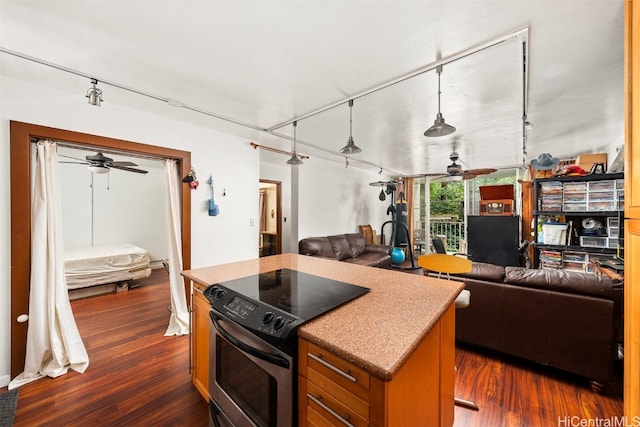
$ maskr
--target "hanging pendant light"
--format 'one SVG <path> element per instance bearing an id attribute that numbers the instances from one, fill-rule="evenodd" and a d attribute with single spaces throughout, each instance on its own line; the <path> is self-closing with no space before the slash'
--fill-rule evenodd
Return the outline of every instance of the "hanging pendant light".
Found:
<path id="1" fill-rule="evenodd" d="M 343 154 L 356 154 L 362 151 L 358 146 L 356 146 L 352 136 L 352 113 L 353 101 L 351 98 L 348 102 L 350 114 L 350 134 L 348 140 L 347 145 L 339 151 Z"/>
<path id="2" fill-rule="evenodd" d="M 438 113 L 433 126 L 432 126 L 424 132 L 424 135 L 428 137 L 436 137 L 448 135 L 456 131 L 455 127 L 446 123 L 444 118 L 440 111 L 440 97 L 441 93 L 440 86 L 440 76 L 442 72 L 442 67 L 440 64 L 436 69 L 438 77 Z"/>
<path id="3" fill-rule="evenodd" d="M 287 164 L 291 165 L 296 166 L 303 164 L 303 162 L 298 156 L 296 152 L 296 133 L 297 121 L 295 121 L 291 124 L 293 124 L 294 135 L 293 140 L 293 152 L 291 157 L 287 162 Z"/>

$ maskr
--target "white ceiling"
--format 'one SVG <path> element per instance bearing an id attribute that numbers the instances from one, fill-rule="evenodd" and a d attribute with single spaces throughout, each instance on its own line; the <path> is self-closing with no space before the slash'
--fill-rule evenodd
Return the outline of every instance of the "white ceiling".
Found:
<path id="1" fill-rule="evenodd" d="M 351 156 L 349 164 L 373 170 L 383 166 L 388 173 L 412 174 L 442 172 L 455 142 L 462 161 L 470 168 L 518 166 L 545 151 L 563 159 L 623 142 L 623 36 L 624 0 L 382 1 L 272 1 L 262 0 L 174 1 L 0 0 L 0 73 L 15 78 L 33 80 L 78 95 L 78 102 L 84 102 L 89 79 L 7 54 L 8 50 L 99 79 L 106 109 L 110 103 L 142 109 L 235 134 L 258 143 L 289 150 L 292 142 L 273 133 L 292 137 L 291 121 L 335 103 L 337 107 L 297 121 L 298 152 L 345 163 L 337 153 L 349 137 L 348 99 L 355 97 L 353 112 L 353 138 L 364 152 Z M 441 110 L 447 122 L 458 128 L 453 135 L 429 139 L 422 134 L 432 124 L 437 112 L 437 76 L 433 68 L 443 61 Z M 250 126 L 246 127 L 117 88 L 108 83 L 166 99 Z M 428 71 L 365 96 L 357 95 L 420 70 Z M 523 41 L 527 42 L 528 98 L 523 98 Z M 507 41 L 450 62 L 453 58 L 500 39 Z M 284 164 L 286 157 L 273 154 L 267 158 Z M 523 111 L 534 127 L 523 129 Z"/>

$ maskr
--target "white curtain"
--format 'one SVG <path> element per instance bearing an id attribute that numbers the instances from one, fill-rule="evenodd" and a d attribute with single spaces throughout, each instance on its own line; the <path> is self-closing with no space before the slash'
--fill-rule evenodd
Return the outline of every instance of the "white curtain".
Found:
<path id="1" fill-rule="evenodd" d="M 169 249 L 169 271 L 171 302 L 171 315 L 168 328 L 164 336 L 175 335 L 183 335 L 189 333 L 189 315 L 187 307 L 186 296 L 184 285 L 184 280 L 180 273 L 183 269 L 181 239 L 181 206 L 180 181 L 175 160 L 167 159 L 165 163 L 165 167 L 167 190 L 167 225 Z"/>
<path id="2" fill-rule="evenodd" d="M 81 373 L 88 367 L 89 359 L 75 322 L 68 295 L 64 264 L 59 184 L 57 166 L 56 144 L 48 141 L 39 141 L 37 145 L 35 179 L 32 202 L 31 243 L 31 263 L 29 313 L 24 371 L 10 382 L 9 390 L 45 376 L 57 377 L 66 373 L 69 368 Z"/>

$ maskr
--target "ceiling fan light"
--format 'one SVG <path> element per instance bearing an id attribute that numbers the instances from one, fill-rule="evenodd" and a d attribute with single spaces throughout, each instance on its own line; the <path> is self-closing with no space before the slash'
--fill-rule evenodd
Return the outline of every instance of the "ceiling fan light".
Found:
<path id="1" fill-rule="evenodd" d="M 441 113 L 438 113 L 433 126 L 432 126 L 424 132 L 424 135 L 428 137 L 436 137 L 448 135 L 453 133 L 457 130 L 455 127 L 446 123 Z"/>
<path id="2" fill-rule="evenodd" d="M 102 165 L 91 165 L 89 166 L 88 167 L 89 171 L 94 174 L 105 174 L 109 173 L 110 169 L 106 166 Z"/>
<path id="3" fill-rule="evenodd" d="M 340 151 L 343 154 L 354 154 L 361 153 L 362 151 L 355 143 L 352 137 L 353 136 L 350 136 L 347 143 Z"/>
<path id="4" fill-rule="evenodd" d="M 464 177 L 460 174 L 461 175 L 450 175 L 442 178 L 438 178 L 435 182 L 447 183 L 450 182 L 456 182 L 463 181 Z"/>

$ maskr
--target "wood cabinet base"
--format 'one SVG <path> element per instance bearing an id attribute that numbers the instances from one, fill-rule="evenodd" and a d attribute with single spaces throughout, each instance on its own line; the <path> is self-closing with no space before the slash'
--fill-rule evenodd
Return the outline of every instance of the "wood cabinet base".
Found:
<path id="1" fill-rule="evenodd" d="M 384 426 L 393 425 L 453 426 L 454 402 L 454 377 L 455 349 L 454 345 L 455 311 L 453 305 L 419 345 L 406 362 L 390 381 L 383 381 L 363 371 L 359 367 L 301 338 L 299 348 L 299 426 L 343 424 Z"/>

